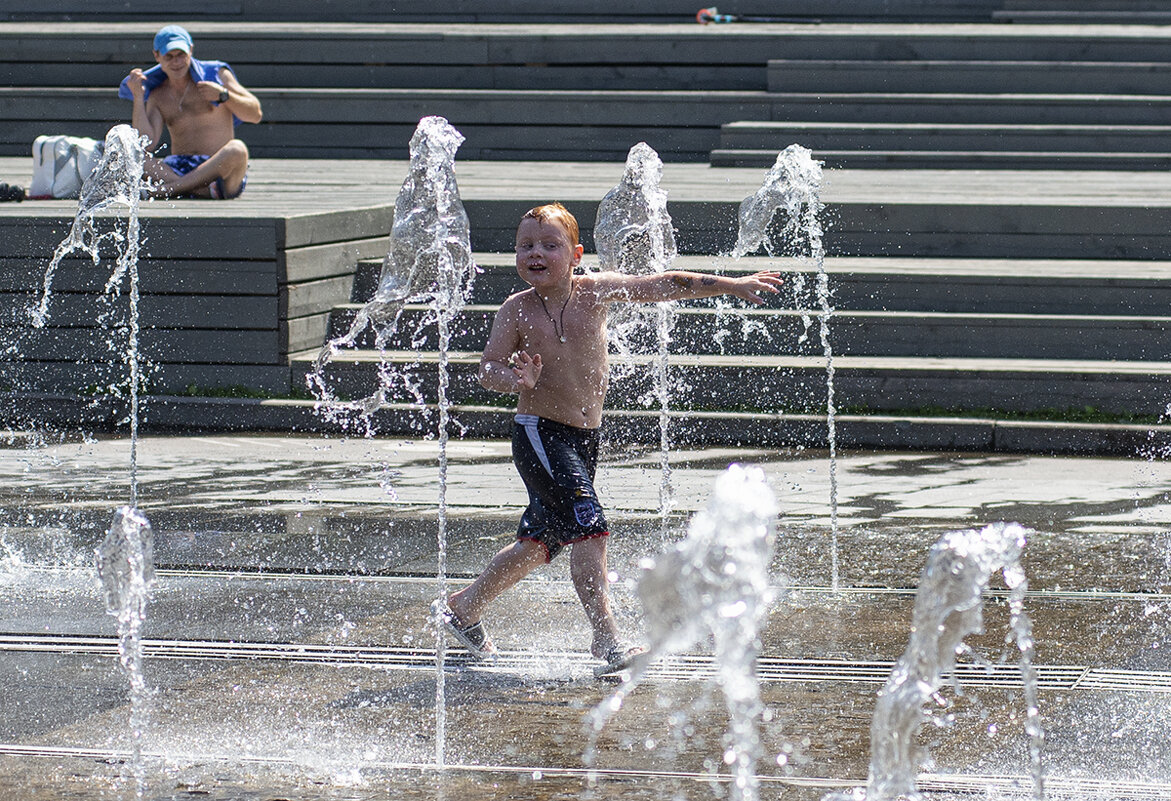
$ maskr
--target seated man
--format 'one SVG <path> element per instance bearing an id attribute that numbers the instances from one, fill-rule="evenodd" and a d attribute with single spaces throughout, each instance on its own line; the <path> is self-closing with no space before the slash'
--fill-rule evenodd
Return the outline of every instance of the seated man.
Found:
<path id="1" fill-rule="evenodd" d="M 192 57 L 193 44 L 190 34 L 179 25 L 167 25 L 156 34 L 153 45 L 154 57 L 158 64 L 148 70 L 134 69 L 120 85 L 119 96 L 133 101 L 132 126 L 150 140 L 146 148 L 152 152 L 158 148 L 165 125 L 171 139 L 171 153 L 161 160 L 148 155 L 143 173 L 154 185 L 152 193 L 157 196 L 188 196 L 227 199 L 237 197 L 245 187 L 249 153 L 243 141 L 234 137 L 234 125 L 243 122 L 258 123 L 262 117 L 259 100 L 239 83 L 229 65 L 219 61 L 200 61 Z"/>

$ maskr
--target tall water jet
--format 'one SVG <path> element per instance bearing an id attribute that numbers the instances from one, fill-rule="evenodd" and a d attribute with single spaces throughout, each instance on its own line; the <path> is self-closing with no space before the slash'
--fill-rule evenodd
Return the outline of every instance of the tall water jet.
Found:
<path id="1" fill-rule="evenodd" d="M 379 372 L 379 384 L 371 395 L 357 401 L 340 402 L 326 383 L 325 368 L 342 349 L 354 346 L 369 326 L 375 331 L 375 346 L 383 353 L 396 335 L 404 308 L 409 302 L 428 303 L 429 311 L 416 326 L 416 338 L 434 322 L 442 332 L 463 309 L 470 294 L 476 270 L 471 251 L 468 219 L 460 197 L 454 170 L 455 154 L 465 138 L 443 117 L 433 116 L 421 118 L 411 139 L 409 170 L 396 198 L 388 248 L 374 296 L 358 310 L 346 334 L 328 341 L 318 354 L 314 369 L 305 379 L 326 412 L 356 411 L 367 417 L 390 404 L 389 399 L 397 385 L 406 389 L 416 402 L 423 404 L 422 394 L 405 373 L 395 370 L 383 358 Z M 441 360 L 446 354 L 446 341 L 440 343 Z"/>
<path id="2" fill-rule="evenodd" d="M 779 251 L 773 240 L 779 240 L 781 250 L 809 261 L 815 267 L 817 276 L 815 292 L 819 315 L 819 334 L 826 362 L 827 380 L 826 412 L 829 460 L 831 533 L 831 587 L 836 592 L 839 586 L 838 493 L 836 447 L 836 416 L 833 353 L 830 338 L 830 324 L 833 312 L 830 287 L 824 261 L 823 229 L 819 217 L 823 207 L 819 196 L 823 179 L 822 162 L 814 160 L 810 150 L 794 143 L 780 153 L 758 190 L 741 202 L 738 213 L 739 226 L 737 242 L 731 254 L 733 258 L 740 258 L 763 248 L 771 257 Z M 783 226 L 778 234 L 772 227 L 778 211 L 784 214 Z"/>
<path id="3" fill-rule="evenodd" d="M 660 187 L 663 164 L 657 153 L 647 143 L 639 142 L 630 149 L 621 181 L 605 195 L 599 206 L 594 229 L 595 245 L 601 269 L 636 274 L 653 274 L 668 271 L 677 255 L 673 226 L 667 210 L 667 192 Z M 666 540 L 673 501 L 669 455 L 670 451 L 669 415 L 671 389 L 669 367 L 669 347 L 676 320 L 675 305 L 668 301 L 654 304 L 655 353 L 652 392 L 659 409 L 661 483 L 660 488 L 660 515 L 662 536 Z M 645 310 L 637 304 L 624 304 L 611 310 L 607 337 L 620 355 L 630 357 L 633 341 L 648 322 Z"/>
<path id="4" fill-rule="evenodd" d="M 775 543 L 776 500 L 760 468 L 732 465 L 718 477 L 708 506 L 693 517 L 686 538 L 658 557 L 644 560 L 638 588 L 650 641 L 647 658 L 637 664 L 623 684 L 587 716 L 591 745 L 586 755 L 587 765 L 593 762 L 593 742 L 608 720 L 620 709 L 626 697 L 638 686 L 648 666 L 658 657 L 680 653 L 709 637 L 713 638 L 717 680 L 722 691 L 730 717 L 724 761 L 733 771 L 733 798 L 748 801 L 757 798 L 759 781 L 754 770 L 761 749 L 758 725 L 763 713 L 755 665 L 761 647 L 759 629 L 776 594 L 768 576 Z"/>
<path id="5" fill-rule="evenodd" d="M 112 272 L 104 288 L 106 295 L 120 294 L 122 281 L 129 275 L 129 331 L 127 349 L 130 443 L 130 506 L 134 508 L 137 498 L 137 438 L 140 379 L 138 259 L 140 244 L 139 206 L 142 189 L 146 139 L 130 126 L 121 123 L 110 129 L 104 141 L 101 159 L 82 185 L 76 215 L 68 235 L 56 248 L 44 276 L 41 300 L 29 311 L 34 328 L 43 328 L 48 321 L 52 281 L 59 264 L 67 255 L 79 250 L 88 253 L 96 266 L 100 261 L 100 246 L 106 241 L 123 244 Z M 103 233 L 98 230 L 97 214 L 117 204 L 127 207 L 127 225 L 124 233 L 115 227 Z"/>
<path id="6" fill-rule="evenodd" d="M 125 124 L 112 127 L 104 140 L 101 159 L 84 182 L 79 195 L 78 209 L 68 236 L 57 246 L 45 273 L 40 303 L 30 311 L 33 327 L 43 328 L 48 320 L 53 275 L 63 258 L 77 250 L 85 251 L 95 264 L 99 264 L 101 243 L 108 241 L 123 245 L 103 292 L 117 297 L 123 281 L 129 278 L 129 325 L 127 349 L 130 445 L 130 471 L 129 504 L 116 510 L 110 529 L 95 553 L 96 567 L 103 589 L 107 610 L 117 619 L 119 663 L 128 680 L 130 694 L 131 766 L 139 799 L 145 793 L 145 772 L 142 759 L 142 743 L 147 723 L 148 692 L 142 670 L 141 632 L 153 580 L 153 533 L 147 517 L 137 508 L 137 449 L 140 387 L 138 254 L 140 245 L 139 206 L 142 191 L 146 140 L 135 129 Z M 128 209 L 125 233 L 116 227 L 100 233 L 97 215 L 117 204 Z"/>
<path id="7" fill-rule="evenodd" d="M 142 745 L 149 718 L 149 695 L 142 669 L 143 651 L 141 641 L 141 630 L 146 618 L 146 608 L 155 578 L 153 564 L 153 534 L 151 526 L 145 515 L 130 505 L 115 511 L 110 529 L 95 553 L 95 560 L 107 610 L 117 620 L 119 664 L 127 678 L 130 690 L 131 768 L 138 798 L 143 797 L 145 788 L 145 770 L 143 762 Z"/>
<path id="8" fill-rule="evenodd" d="M 903 798 L 920 800 L 915 776 L 921 755 L 914 738 L 928 716 L 923 710 L 942 685 L 945 677 L 954 674 L 956 656 L 962 651 L 964 636 L 983 631 L 983 593 L 988 589 L 991 576 L 1000 571 L 1009 590 L 1010 625 L 1005 642 L 1017 641 L 1026 707 L 1025 729 L 1028 736 L 1033 794 L 1038 801 L 1044 797 L 1041 752 L 1043 737 L 1039 714 L 1031 621 L 1022 607 L 1028 583 L 1020 562 L 1028 531 L 1016 523 L 997 523 L 981 529 L 947 533 L 932 546 L 918 585 L 908 646 L 879 694 L 871 727 L 871 757 L 867 787 L 850 793 L 828 795 L 824 801 L 895 801 Z"/>
<path id="9" fill-rule="evenodd" d="M 449 437 L 450 405 L 448 398 L 451 324 L 463 310 L 470 295 L 477 269 L 472 256 L 468 218 L 459 195 L 454 169 L 455 154 L 465 138 L 443 116 L 422 117 L 410 141 L 410 168 L 396 199 L 389 245 L 374 297 L 359 310 L 348 332 L 324 345 L 307 380 L 328 414 L 332 408 L 357 411 L 367 418 L 388 405 L 396 384 L 409 390 L 422 409 L 422 395 L 406 373 L 393 369 L 385 358 L 385 349 L 396 333 L 404 307 L 409 302 L 425 302 L 429 308 L 415 329 L 416 341 L 431 323 L 436 324 L 438 337 L 438 517 L 437 598 L 446 600 L 448 595 L 446 575 L 447 513 L 447 445 Z M 354 344 L 365 329 L 374 326 L 377 346 L 382 355 L 378 386 L 372 395 L 356 402 L 338 402 L 326 385 L 324 370 L 338 350 Z M 441 620 L 433 620 L 436 648 L 436 765 L 444 766 L 446 719 L 444 667 L 446 639 Z"/>

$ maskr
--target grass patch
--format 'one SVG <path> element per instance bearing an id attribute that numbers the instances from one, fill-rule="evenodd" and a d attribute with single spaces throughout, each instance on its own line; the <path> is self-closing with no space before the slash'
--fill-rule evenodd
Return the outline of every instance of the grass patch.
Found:
<path id="1" fill-rule="evenodd" d="M 286 393 L 277 393 L 240 385 L 206 387 L 190 384 L 182 392 L 167 393 L 187 397 L 227 398 L 269 400 L 277 399 L 286 400 L 314 400 L 313 396 L 307 389 L 293 390 Z"/>
<path id="2" fill-rule="evenodd" d="M 972 408 L 929 406 L 909 408 L 883 409 L 852 405 L 837 407 L 837 415 L 897 417 L 982 419 L 1010 421 L 1026 421 L 1107 424 L 1159 425 L 1168 422 L 1164 415 L 1104 411 L 1092 406 L 1060 409 L 1052 408 L 1022 411 L 982 407 Z M 784 407 L 747 404 L 682 404 L 672 407 L 672 411 L 715 412 L 762 414 L 784 414 L 825 415 L 826 409 L 796 406 Z M 628 407 L 646 411 L 654 409 L 633 404 Z M 607 406 L 607 410 L 620 408 L 615 406 Z"/>
<path id="3" fill-rule="evenodd" d="M 952 417 L 968 419 L 984 419 L 1081 423 L 1157 425 L 1165 421 L 1162 416 L 1151 414 L 1109 412 L 1090 406 L 1076 408 L 1056 409 L 1052 408 L 1022 411 L 988 408 L 926 407 L 892 410 L 878 410 L 864 407 L 849 406 L 838 409 L 838 414 L 925 417 Z"/>

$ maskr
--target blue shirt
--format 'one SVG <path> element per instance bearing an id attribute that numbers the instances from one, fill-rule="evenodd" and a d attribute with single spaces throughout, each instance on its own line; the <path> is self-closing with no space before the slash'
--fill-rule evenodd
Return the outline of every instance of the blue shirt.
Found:
<path id="1" fill-rule="evenodd" d="M 226 62 L 220 61 L 202 61 L 191 57 L 190 77 L 195 81 L 204 81 L 219 82 L 219 70 L 223 68 L 234 72 Z M 153 67 L 144 71 L 145 79 L 143 98 L 145 102 L 152 90 L 168 79 L 160 64 Z M 133 95 L 129 87 L 129 75 L 121 81 L 119 88 L 119 97 L 129 100 L 133 100 Z M 239 125 L 242 121 L 233 115 L 234 124 Z"/>

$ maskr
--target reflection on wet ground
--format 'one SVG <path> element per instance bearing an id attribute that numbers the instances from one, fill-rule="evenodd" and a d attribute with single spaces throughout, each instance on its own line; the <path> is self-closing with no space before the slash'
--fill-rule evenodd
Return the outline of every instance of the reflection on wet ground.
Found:
<path id="1" fill-rule="evenodd" d="M 148 438 L 139 443 L 139 503 L 155 527 L 158 577 L 145 629 L 150 706 L 148 798 L 264 799 L 485 798 L 711 798 L 725 794 L 725 713 L 706 650 L 660 663 L 603 733 L 594 777 L 583 766 L 583 715 L 614 688 L 592 678 L 589 633 L 562 559 L 541 570 L 506 597 L 486 620 L 505 656 L 493 667 L 474 666 L 455 648 L 447 653 L 447 770 L 435 771 L 435 643 L 425 613 L 436 592 L 435 446 L 432 442 L 251 436 Z M 767 620 L 759 669 L 766 710 L 762 796 L 806 800 L 865 780 L 874 695 L 906 645 L 914 592 L 929 546 L 942 532 L 1010 519 L 1036 529 L 1025 551 L 1052 797 L 1169 798 L 1171 659 L 1165 643 L 1170 605 L 1171 467 L 1158 461 L 967 454 L 845 454 L 839 464 L 841 592 L 829 591 L 828 470 L 823 453 L 713 450 L 676 453 L 677 532 L 706 501 L 717 472 L 734 460 L 764 467 L 783 507 L 773 577 L 782 594 Z M 0 450 L 0 680 L 0 786 L 32 799 L 131 797 L 121 762 L 129 748 L 125 681 L 116 664 L 113 620 L 105 614 L 90 555 L 127 493 L 125 440 L 48 443 L 17 437 Z M 954 689 L 942 694 L 921 742 L 932 750 L 920 786 L 936 796 L 1012 797 L 1028 787 L 1021 690 L 1012 646 L 1006 644 L 1005 589 L 994 582 L 985 607 L 985 634 L 970 638 Z M 448 557 L 453 586 L 471 577 L 512 536 L 525 497 L 504 442 L 454 442 L 450 447 Z M 640 558 L 660 551 L 658 455 L 630 450 L 608 454 L 598 480 L 612 525 L 611 560 L 618 617 L 635 633 L 640 621 L 633 585 Z"/>

